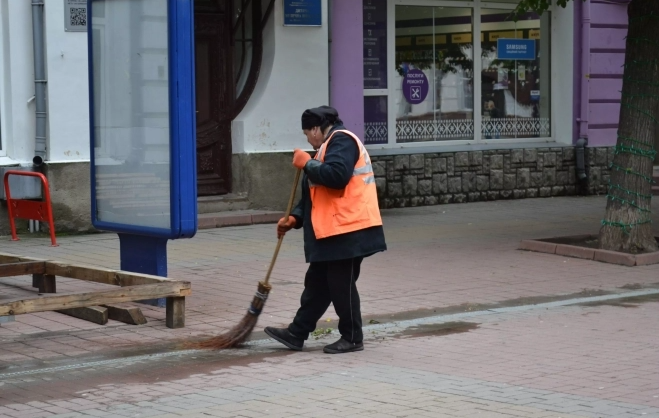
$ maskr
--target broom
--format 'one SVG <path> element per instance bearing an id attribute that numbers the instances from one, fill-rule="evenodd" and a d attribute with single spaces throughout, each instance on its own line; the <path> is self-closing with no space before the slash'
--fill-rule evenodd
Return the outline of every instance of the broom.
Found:
<path id="1" fill-rule="evenodd" d="M 222 349 L 235 347 L 243 343 L 252 332 L 262 311 L 268 296 L 272 287 L 269 283 L 270 276 L 277 258 L 284 236 L 282 235 L 278 240 L 270 265 L 264 280 L 259 282 L 257 291 L 246 314 L 239 323 L 225 334 L 200 342 L 187 344 L 187 347 L 201 349 Z M 298 182 L 301 174 L 301 170 L 297 169 L 284 219 L 288 219 L 291 212 Z"/>

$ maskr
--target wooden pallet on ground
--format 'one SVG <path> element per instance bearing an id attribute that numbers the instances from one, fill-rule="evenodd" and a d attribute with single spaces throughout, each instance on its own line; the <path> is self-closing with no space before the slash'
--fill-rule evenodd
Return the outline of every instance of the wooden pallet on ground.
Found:
<path id="1" fill-rule="evenodd" d="M 191 294 L 191 282 L 170 279 L 162 277 L 118 270 L 107 269 L 91 266 L 73 265 L 50 260 L 46 260 L 0 253 L 0 277 L 32 275 L 34 286 L 39 288 L 39 294 L 33 297 L 21 298 L 0 302 L 0 317 L 38 312 L 66 310 L 72 312 L 79 308 L 95 307 L 119 303 L 151 299 L 166 298 L 166 326 L 170 328 L 183 328 L 185 321 L 185 297 Z M 57 276 L 110 285 L 119 286 L 119 288 L 89 292 L 56 294 L 55 285 Z"/>

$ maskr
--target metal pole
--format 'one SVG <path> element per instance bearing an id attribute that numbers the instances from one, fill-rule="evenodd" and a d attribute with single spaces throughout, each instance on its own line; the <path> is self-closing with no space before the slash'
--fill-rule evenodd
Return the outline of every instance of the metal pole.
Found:
<path id="1" fill-rule="evenodd" d="M 33 43 L 35 83 L 36 126 L 35 145 L 35 155 L 33 159 L 34 166 L 40 166 L 43 162 L 46 156 L 46 128 L 47 116 L 46 101 L 45 97 L 46 93 L 46 81 L 44 55 L 44 32 L 43 17 L 44 5 L 43 0 L 32 0 L 32 13 Z"/>

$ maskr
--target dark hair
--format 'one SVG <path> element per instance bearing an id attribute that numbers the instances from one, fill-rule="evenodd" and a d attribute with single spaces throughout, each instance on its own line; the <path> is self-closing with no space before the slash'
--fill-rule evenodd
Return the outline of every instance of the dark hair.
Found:
<path id="1" fill-rule="evenodd" d="M 321 106 L 319 107 L 305 110 L 302 115 L 301 119 L 302 129 L 311 129 L 317 126 L 323 131 L 328 127 L 337 124 L 344 124 L 339 117 L 337 110 L 329 106 Z"/>

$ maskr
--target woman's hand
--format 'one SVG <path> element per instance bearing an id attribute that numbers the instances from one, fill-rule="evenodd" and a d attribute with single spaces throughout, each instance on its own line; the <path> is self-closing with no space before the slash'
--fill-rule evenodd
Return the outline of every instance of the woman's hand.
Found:
<path id="1" fill-rule="evenodd" d="M 305 167 L 306 163 L 311 159 L 311 156 L 306 152 L 299 149 L 295 149 L 294 151 L 293 162 L 293 166 L 301 170 Z"/>
<path id="2" fill-rule="evenodd" d="M 284 236 L 286 232 L 295 227 L 296 223 L 296 220 L 294 216 L 289 216 L 288 219 L 284 218 L 282 218 L 278 221 L 277 226 L 277 237 L 280 238 Z"/>

